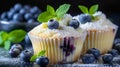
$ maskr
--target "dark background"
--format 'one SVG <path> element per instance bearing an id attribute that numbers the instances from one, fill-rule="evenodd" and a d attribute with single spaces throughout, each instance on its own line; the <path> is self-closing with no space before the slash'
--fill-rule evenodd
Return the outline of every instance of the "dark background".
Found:
<path id="1" fill-rule="evenodd" d="M 99 10 L 106 14 L 108 18 L 110 18 L 114 24 L 118 25 L 119 27 L 120 25 L 120 0 L 0 0 L 0 13 L 4 12 L 2 11 L 6 11 L 8 10 L 13 6 L 15 5 L 13 4 L 19 3 L 24 4 L 22 5 L 28 4 L 32 6 L 38 6 L 42 11 L 46 10 L 46 5 L 48 4 L 54 7 L 55 9 L 59 7 L 58 6 L 62 4 L 67 3 L 71 4 L 71 7 L 68 13 L 72 13 L 70 14 L 75 15 L 82 13 L 81 12 L 78 8 L 77 6 L 80 5 L 85 5 L 89 7 L 90 6 L 94 4 L 99 4 Z M 119 37 L 120 39 L 120 34 L 119 36 L 120 32 L 120 28 L 117 33 L 117 37 Z"/>

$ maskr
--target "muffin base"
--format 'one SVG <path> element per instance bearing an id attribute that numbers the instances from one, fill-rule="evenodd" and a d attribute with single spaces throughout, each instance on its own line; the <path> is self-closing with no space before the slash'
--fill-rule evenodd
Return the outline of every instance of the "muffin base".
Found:
<path id="1" fill-rule="evenodd" d="M 31 39 L 34 51 L 34 54 L 38 54 L 40 51 L 45 50 L 46 50 L 45 57 L 46 55 L 49 59 L 51 64 L 60 63 L 68 63 L 77 61 L 79 59 L 83 45 L 84 41 L 84 39 L 80 37 L 72 37 L 58 38 L 40 38 L 29 35 L 30 39 Z"/>
<path id="2" fill-rule="evenodd" d="M 85 42 L 83 46 L 83 50 L 82 51 L 83 53 L 81 54 L 85 54 L 88 49 L 92 48 L 96 48 L 100 50 L 101 54 L 104 54 L 105 53 L 112 48 L 114 39 L 116 34 L 117 28 L 116 29 L 112 29 L 102 30 L 90 30 L 86 32 L 89 34 L 87 34 Z"/>

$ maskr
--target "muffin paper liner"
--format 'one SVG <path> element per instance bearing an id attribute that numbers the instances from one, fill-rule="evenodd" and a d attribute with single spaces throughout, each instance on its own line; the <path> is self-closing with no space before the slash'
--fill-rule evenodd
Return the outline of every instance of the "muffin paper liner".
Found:
<path id="1" fill-rule="evenodd" d="M 118 28 L 117 26 L 115 29 L 109 28 L 111 29 L 103 30 L 88 30 L 87 33 L 86 39 L 84 44 L 83 47 L 82 53 L 83 51 L 82 55 L 85 54 L 88 49 L 92 48 L 96 48 L 100 50 L 101 54 L 103 54 L 107 52 L 109 51 L 107 50 L 110 50 L 112 48 L 114 39 Z"/>
<path id="2" fill-rule="evenodd" d="M 41 50 L 46 50 L 45 57 L 46 55 L 49 59 L 51 64 L 58 63 L 67 63 L 77 61 L 79 59 L 83 45 L 86 35 L 84 33 L 84 36 L 78 37 L 71 37 L 57 38 L 43 38 L 32 36 L 29 32 L 30 41 L 31 39 L 34 51 L 34 54 L 38 54 Z"/>

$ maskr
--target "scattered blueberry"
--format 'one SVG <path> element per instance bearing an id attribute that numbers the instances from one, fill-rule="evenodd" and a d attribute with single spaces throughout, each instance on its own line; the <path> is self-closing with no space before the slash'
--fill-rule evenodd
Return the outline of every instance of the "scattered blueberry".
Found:
<path id="1" fill-rule="evenodd" d="M 120 43 L 117 43 L 114 48 L 115 49 L 119 51 L 120 54 Z"/>
<path id="2" fill-rule="evenodd" d="M 112 59 L 113 61 L 113 56 L 110 54 L 106 54 L 102 56 L 102 58 L 105 64 L 106 63 L 111 63 Z"/>
<path id="3" fill-rule="evenodd" d="M 6 19 L 7 17 L 7 12 L 3 12 L 1 15 L 1 19 Z"/>
<path id="4" fill-rule="evenodd" d="M 79 23 L 76 19 L 72 19 L 69 23 L 68 26 L 70 26 L 76 29 L 77 28 L 79 27 Z"/>
<path id="5" fill-rule="evenodd" d="M 23 15 L 28 12 L 25 10 L 27 9 L 22 8 L 19 13 Z"/>
<path id="6" fill-rule="evenodd" d="M 86 14 L 80 14 L 79 17 L 79 21 L 83 24 L 87 22 L 90 22 L 92 18 L 91 17 L 90 15 Z"/>
<path id="7" fill-rule="evenodd" d="M 100 51 L 99 50 L 95 48 L 92 48 L 88 50 L 87 53 L 92 54 L 94 55 L 97 60 L 100 55 Z"/>
<path id="8" fill-rule="evenodd" d="M 94 63 L 95 59 L 94 55 L 92 54 L 85 54 L 82 58 L 82 62 L 86 64 Z"/>
<path id="9" fill-rule="evenodd" d="M 114 40 L 114 44 L 116 44 L 120 43 L 120 38 L 118 38 Z"/>
<path id="10" fill-rule="evenodd" d="M 14 14 L 15 14 L 15 11 L 10 11 L 6 14 L 8 14 L 8 19 L 12 19 Z"/>
<path id="11" fill-rule="evenodd" d="M 40 9 L 39 8 L 35 6 L 36 7 L 34 7 L 29 11 L 33 14 L 38 13 L 40 13 Z"/>
<path id="12" fill-rule="evenodd" d="M 33 18 L 33 15 L 30 13 L 26 13 L 24 16 L 25 20 L 28 20 Z"/>
<path id="13" fill-rule="evenodd" d="M 49 64 L 49 59 L 46 57 L 42 56 L 36 59 L 36 63 L 42 67 L 44 67 Z"/>
<path id="14" fill-rule="evenodd" d="M 28 35 L 28 33 L 25 37 L 26 46 L 24 46 L 28 48 L 32 47 L 32 44 Z"/>
<path id="15" fill-rule="evenodd" d="M 25 4 L 24 9 L 29 10 L 32 8 L 28 5 L 26 5 Z"/>
<path id="16" fill-rule="evenodd" d="M 33 55 L 32 51 L 28 50 L 24 50 L 20 55 L 20 60 L 26 62 L 30 62 L 30 59 Z"/>
<path id="17" fill-rule="evenodd" d="M 22 52 L 23 48 L 20 44 L 13 44 L 11 48 L 12 49 L 16 48 L 21 50 Z"/>
<path id="18" fill-rule="evenodd" d="M 21 14 L 17 13 L 18 14 L 14 14 L 13 19 L 13 20 L 20 21 L 18 22 L 23 21 L 23 16 Z"/>
<path id="19" fill-rule="evenodd" d="M 48 28 L 51 29 L 58 29 L 59 25 L 59 22 L 55 20 L 52 19 L 48 21 Z"/>
<path id="20" fill-rule="evenodd" d="M 20 49 L 16 48 L 12 48 L 14 49 L 10 49 L 9 54 L 11 57 L 18 57 L 18 56 L 20 53 L 21 52 Z"/>
<path id="21" fill-rule="evenodd" d="M 34 19 L 30 19 L 29 18 L 28 23 L 34 23 L 36 21 Z"/>
<path id="22" fill-rule="evenodd" d="M 119 54 L 119 53 L 116 49 L 112 49 L 107 52 L 113 55 L 113 57 L 120 55 Z"/>
<path id="23" fill-rule="evenodd" d="M 23 6 L 19 3 L 17 3 L 16 5 L 15 3 L 14 10 L 19 11 L 22 7 Z"/>
<path id="24" fill-rule="evenodd" d="M 34 18 L 37 18 L 39 14 L 34 14 Z"/>

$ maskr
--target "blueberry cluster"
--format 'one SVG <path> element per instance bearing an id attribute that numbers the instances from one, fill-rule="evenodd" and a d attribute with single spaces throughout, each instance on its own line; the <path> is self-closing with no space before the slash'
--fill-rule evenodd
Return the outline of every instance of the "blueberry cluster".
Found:
<path id="1" fill-rule="evenodd" d="M 12 57 L 18 57 L 18 56 L 21 52 L 23 49 L 23 47 L 19 44 L 14 44 L 9 51 L 9 55 Z"/>
<path id="2" fill-rule="evenodd" d="M 27 61 L 27 63 L 32 62 L 30 60 L 33 55 L 33 51 L 32 53 L 33 50 L 27 50 L 29 49 L 23 50 L 23 46 L 22 48 L 21 44 L 14 44 L 13 46 L 12 44 L 10 51 L 9 49 L 9 54 L 12 58 L 19 57 L 20 57 L 20 60 L 26 63 Z M 48 65 L 49 61 L 50 60 L 46 57 L 44 56 L 40 56 L 42 57 L 38 57 L 36 60 L 36 63 L 42 67 L 46 67 L 44 66 Z"/>
<path id="3" fill-rule="evenodd" d="M 18 4 L 15 4 L 13 8 L 12 7 L 9 11 L 3 12 L 0 16 L 0 20 L 8 21 L 15 22 L 25 22 L 32 23 L 37 21 L 37 19 L 38 15 L 42 12 L 41 11 L 37 6 L 31 7 L 29 5 L 25 5 L 23 6 L 22 4 L 16 3 Z"/>
<path id="4" fill-rule="evenodd" d="M 114 44 L 114 45 L 113 49 L 109 50 L 106 54 L 102 55 L 101 55 L 103 62 L 103 63 L 107 64 L 111 64 L 113 60 L 114 57 L 118 57 L 120 54 L 120 39 L 118 38 L 119 39 L 115 39 Z M 82 62 L 86 64 L 94 63 L 95 61 L 99 60 L 100 56 L 100 51 L 99 50 L 95 48 L 91 48 L 91 50 L 90 48 L 82 58 Z"/>

